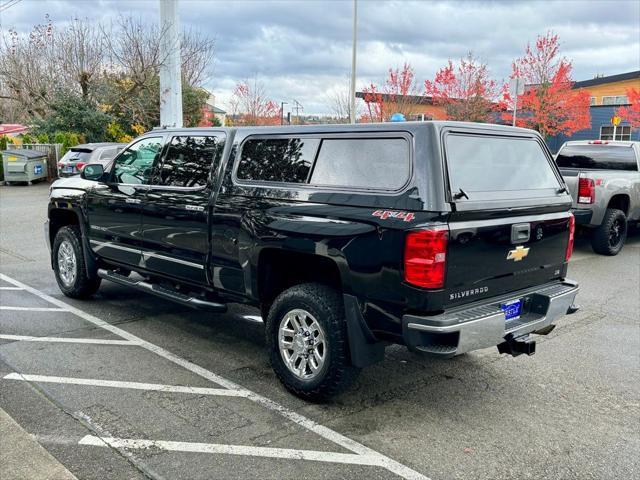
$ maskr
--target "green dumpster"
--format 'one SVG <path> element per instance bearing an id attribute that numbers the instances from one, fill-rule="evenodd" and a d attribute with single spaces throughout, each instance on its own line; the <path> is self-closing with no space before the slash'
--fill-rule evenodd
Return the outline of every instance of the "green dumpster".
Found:
<path id="1" fill-rule="evenodd" d="M 6 183 L 15 182 L 30 182 L 47 179 L 47 154 L 39 151 L 23 149 L 8 149 L 1 152 L 2 156 L 4 175 L 4 179 Z"/>

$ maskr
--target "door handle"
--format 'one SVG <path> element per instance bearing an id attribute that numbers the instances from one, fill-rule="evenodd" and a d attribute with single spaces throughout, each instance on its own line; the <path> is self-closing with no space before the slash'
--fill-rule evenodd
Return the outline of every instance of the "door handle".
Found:
<path id="1" fill-rule="evenodd" d="M 530 223 L 522 223 L 520 224 L 516 224 L 512 225 L 511 232 L 511 243 L 513 244 L 520 243 L 524 243 L 530 240 Z"/>

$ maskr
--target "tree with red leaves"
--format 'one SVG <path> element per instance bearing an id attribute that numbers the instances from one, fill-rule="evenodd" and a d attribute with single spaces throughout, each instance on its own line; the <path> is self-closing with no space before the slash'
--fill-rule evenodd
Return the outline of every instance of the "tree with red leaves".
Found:
<path id="1" fill-rule="evenodd" d="M 378 91 L 376 86 L 372 82 L 370 85 L 363 88 L 364 100 L 367 110 L 367 115 L 363 115 L 360 120 L 360 123 L 379 122 L 383 122 L 385 119 L 385 105 L 382 93 Z"/>
<path id="2" fill-rule="evenodd" d="M 640 128 L 640 90 L 633 88 L 626 91 L 630 105 L 621 107 L 617 110 L 616 115 L 621 117 L 622 119 L 630 124 L 632 128 Z"/>
<path id="3" fill-rule="evenodd" d="M 380 89 L 372 83 L 368 86 L 363 88 L 364 100 L 366 104 L 368 116 L 363 119 L 373 122 L 382 122 L 388 119 L 388 117 L 394 113 L 400 113 L 407 117 L 416 113 L 416 107 L 421 101 L 418 86 L 415 81 L 415 74 L 412 66 L 408 63 L 404 63 L 403 67 L 394 69 L 390 68 L 388 71 L 388 76 Z"/>
<path id="4" fill-rule="evenodd" d="M 491 121 L 491 114 L 496 108 L 495 100 L 497 99 L 499 91 L 497 83 L 489 77 L 488 66 L 475 58 L 470 51 L 467 56 L 461 59 L 457 68 L 450 59 L 447 65 L 437 72 L 433 81 L 425 81 L 425 95 L 431 97 L 435 105 L 444 105 L 448 119 L 460 121 L 485 122 Z"/>
<path id="5" fill-rule="evenodd" d="M 407 117 L 415 113 L 415 106 L 420 103 L 419 90 L 418 86 L 415 81 L 415 74 L 412 65 L 405 62 L 402 69 L 389 69 L 387 78 L 383 87 L 383 92 L 388 100 L 387 101 L 394 110 L 393 112 L 387 114 L 400 113 Z"/>
<path id="6" fill-rule="evenodd" d="M 235 87 L 232 98 L 230 102 L 232 114 L 232 122 L 236 125 L 244 126 L 263 125 L 275 125 L 280 124 L 282 112 L 278 105 L 266 96 L 264 85 L 259 80 L 257 76 L 252 79 L 239 82 Z"/>
<path id="7" fill-rule="evenodd" d="M 523 79 L 526 85 L 524 93 L 518 97 L 518 108 L 521 113 L 516 120 L 516 125 L 537 130 L 545 138 L 559 134 L 570 135 L 577 131 L 590 128 L 590 93 L 584 90 L 574 91 L 571 76 L 572 64 L 565 57 L 560 57 L 558 36 L 549 31 L 545 36 L 539 36 L 533 48 L 528 44 L 524 56 L 515 60 L 512 65 L 512 78 L 519 77 Z M 505 121 L 511 122 L 513 117 L 512 112 L 507 111 L 502 115 Z M 508 109 L 512 102 L 509 94 L 505 93 L 504 104 Z"/>

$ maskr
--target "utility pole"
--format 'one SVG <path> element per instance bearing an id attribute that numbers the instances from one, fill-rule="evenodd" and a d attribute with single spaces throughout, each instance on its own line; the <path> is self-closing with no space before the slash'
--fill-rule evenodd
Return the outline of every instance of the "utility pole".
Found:
<path id="1" fill-rule="evenodd" d="M 280 124 L 283 125 L 284 123 L 284 105 L 289 103 L 287 102 L 282 101 L 281 103 L 280 118 Z"/>
<path id="2" fill-rule="evenodd" d="M 356 56 L 357 34 L 357 0 L 353 0 L 353 18 L 352 41 L 352 57 L 351 74 L 350 97 L 350 124 L 356 124 L 356 114 L 355 109 L 356 97 L 355 99 L 356 91 Z"/>
<path id="3" fill-rule="evenodd" d="M 296 100 L 294 98 L 294 102 L 295 108 L 294 106 L 296 113 L 296 124 L 300 124 L 299 117 L 299 110 L 304 110 L 303 106 Z"/>
<path id="4" fill-rule="evenodd" d="M 180 42 L 180 27 L 178 13 L 178 0 L 160 0 L 160 24 L 161 28 L 160 55 L 161 59 L 160 72 L 160 124 L 164 127 L 183 127 L 182 96 Z"/>

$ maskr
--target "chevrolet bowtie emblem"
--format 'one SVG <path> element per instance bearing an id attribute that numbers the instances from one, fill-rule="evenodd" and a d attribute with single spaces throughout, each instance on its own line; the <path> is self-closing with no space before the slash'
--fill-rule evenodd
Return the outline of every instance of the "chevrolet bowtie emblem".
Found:
<path id="1" fill-rule="evenodd" d="M 526 248 L 522 246 L 517 246 L 515 250 L 510 250 L 507 256 L 507 260 L 513 260 L 516 262 L 520 261 L 528 255 L 530 248 Z"/>

